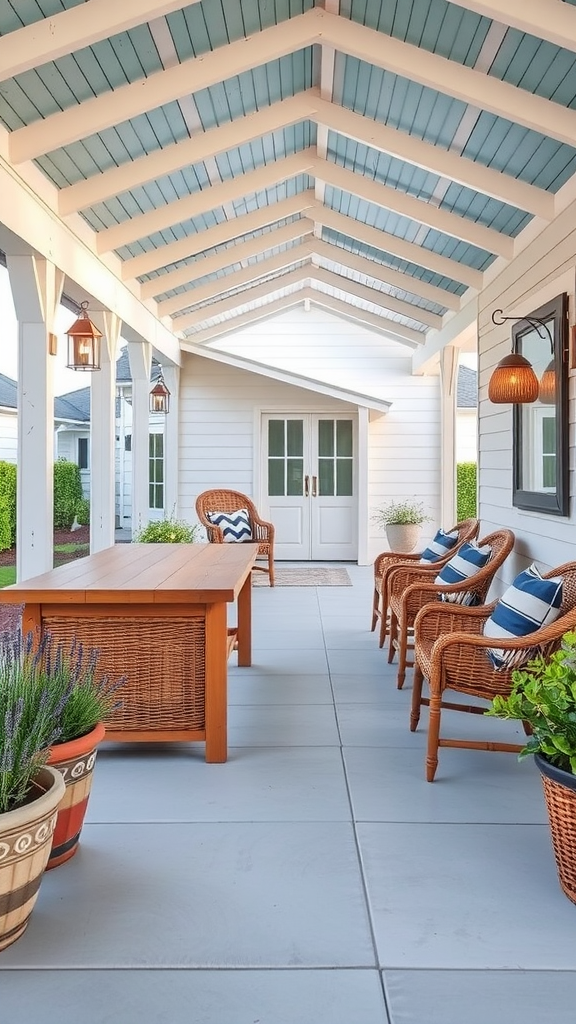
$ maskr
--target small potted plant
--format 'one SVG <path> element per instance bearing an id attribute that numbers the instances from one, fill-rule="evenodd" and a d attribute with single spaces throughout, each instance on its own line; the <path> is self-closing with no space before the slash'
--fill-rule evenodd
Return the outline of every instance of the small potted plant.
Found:
<path id="1" fill-rule="evenodd" d="M 0 642 L 0 951 L 14 942 L 24 933 L 37 899 L 40 883 L 49 858 L 59 805 L 65 794 L 64 780 L 57 769 L 47 766 L 50 747 L 59 734 L 63 699 L 62 694 L 50 686 L 50 672 L 45 672 L 32 648 L 31 638 L 24 643 L 20 635 L 15 639 L 6 635 Z"/>
<path id="2" fill-rule="evenodd" d="M 407 499 L 399 501 L 391 501 L 383 506 L 376 509 L 373 518 L 378 524 L 385 527 L 388 543 L 392 551 L 404 553 L 408 553 L 414 550 L 418 543 L 422 524 L 431 518 L 425 513 L 423 503 Z"/>
<path id="3" fill-rule="evenodd" d="M 512 688 L 508 696 L 496 696 L 486 714 L 494 717 L 523 721 L 532 731 L 519 757 L 524 757 L 533 754 L 542 779 L 560 885 L 567 897 L 576 904 L 576 632 L 568 632 L 563 636 L 560 649 L 546 655 L 540 654 L 521 668 L 516 669 L 512 674 Z"/>

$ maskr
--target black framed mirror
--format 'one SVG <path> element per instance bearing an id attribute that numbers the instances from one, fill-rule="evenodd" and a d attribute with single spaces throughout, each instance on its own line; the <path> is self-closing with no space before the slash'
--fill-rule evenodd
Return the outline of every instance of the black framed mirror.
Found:
<path id="1" fill-rule="evenodd" d="M 539 381 L 539 393 L 536 402 L 515 405 L 513 421 L 513 505 L 519 508 L 563 516 L 569 515 L 569 492 L 568 479 L 569 463 L 568 436 L 568 295 L 563 293 L 518 321 L 512 329 L 513 351 L 525 356 L 530 362 Z"/>

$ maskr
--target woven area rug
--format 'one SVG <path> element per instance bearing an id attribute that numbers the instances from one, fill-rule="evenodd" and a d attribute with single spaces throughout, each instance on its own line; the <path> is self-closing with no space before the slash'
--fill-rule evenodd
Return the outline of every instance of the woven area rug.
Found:
<path id="1" fill-rule="evenodd" d="M 279 587 L 286 586 L 312 587 L 327 586 L 353 586 L 346 568 L 306 567 L 275 568 L 275 586 Z M 257 586 L 269 586 L 268 574 L 260 572 L 252 572 L 253 584 Z"/>

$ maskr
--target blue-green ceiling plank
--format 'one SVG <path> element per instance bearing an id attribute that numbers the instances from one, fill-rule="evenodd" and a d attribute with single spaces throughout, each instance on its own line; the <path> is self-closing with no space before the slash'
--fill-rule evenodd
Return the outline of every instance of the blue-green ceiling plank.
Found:
<path id="1" fill-rule="evenodd" d="M 340 11 L 344 16 L 382 33 L 423 48 L 468 66 L 474 66 L 491 24 L 490 19 L 449 3 L 444 0 L 419 0 L 415 3 L 404 1 L 393 3 L 388 0 L 343 0 Z"/>
<path id="2" fill-rule="evenodd" d="M 576 55 L 572 52 L 514 29 L 509 28 L 490 69 L 490 74 L 511 84 L 569 107 L 576 107 Z"/>

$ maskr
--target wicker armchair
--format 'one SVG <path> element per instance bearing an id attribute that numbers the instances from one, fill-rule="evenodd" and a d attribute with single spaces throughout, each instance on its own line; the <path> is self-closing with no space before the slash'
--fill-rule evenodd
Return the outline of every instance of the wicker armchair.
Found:
<path id="1" fill-rule="evenodd" d="M 413 650 L 413 631 L 416 615 L 426 603 L 439 601 L 441 594 L 474 594 L 476 603 L 483 604 L 494 576 L 512 549 L 515 538 L 511 530 L 500 530 L 486 536 L 477 542 L 479 546 L 489 545 L 492 552 L 487 564 L 466 581 L 448 585 L 434 583 L 430 571 L 425 568 L 419 572 L 415 566 L 397 566 L 390 574 L 388 585 L 388 596 L 390 611 L 390 632 L 388 661 L 392 662 L 395 652 L 398 651 L 398 668 L 397 683 L 398 689 L 402 688 L 407 667 L 411 667 L 415 662 L 408 660 L 408 650 Z"/>
<path id="2" fill-rule="evenodd" d="M 433 782 L 438 763 L 438 748 L 442 746 L 504 751 L 519 751 L 521 746 L 503 742 L 440 738 L 441 712 L 443 708 L 483 715 L 486 706 L 444 701 L 444 691 L 450 690 L 489 701 L 497 694 L 507 696 L 511 691 L 513 669 L 538 653 L 547 656 L 559 647 L 563 633 L 576 628 L 576 562 L 569 562 L 544 574 L 545 578 L 561 575 L 564 579 L 562 604 L 556 621 L 524 637 L 509 639 L 483 637 L 482 632 L 484 624 L 496 605 L 496 601 L 483 606 L 465 607 L 446 604 L 428 604 L 418 613 L 415 623 L 415 664 L 410 725 L 411 731 L 415 731 L 419 722 L 421 705 L 430 708 L 426 762 L 426 779 Z M 496 648 L 519 655 L 504 668 L 495 669 L 487 655 L 487 648 Z M 430 697 L 422 697 L 423 679 L 428 679 Z"/>
<path id="3" fill-rule="evenodd" d="M 249 543 L 258 543 L 258 555 L 268 560 L 266 565 L 254 565 L 254 569 L 268 573 L 270 586 L 274 587 L 274 525 L 261 519 L 252 500 L 244 494 L 233 490 L 221 489 L 203 491 L 196 499 L 196 512 L 199 520 L 206 530 L 208 541 L 212 543 L 224 543 L 224 538 L 222 530 L 208 519 L 207 512 L 220 512 L 231 513 L 245 507 L 248 511 L 253 538 Z"/>
<path id="4" fill-rule="evenodd" d="M 435 572 L 448 561 L 464 542 L 473 540 L 477 537 L 480 525 L 478 519 L 470 518 L 455 524 L 448 532 L 458 531 L 458 539 L 452 549 L 443 556 L 428 566 L 419 562 L 423 552 L 414 553 L 384 552 L 378 555 L 374 562 L 374 583 L 371 630 L 374 631 L 378 620 L 380 618 L 379 647 L 383 648 L 389 625 L 388 590 L 388 581 L 392 569 L 398 566 L 415 566 L 416 570 L 427 569 Z"/>

